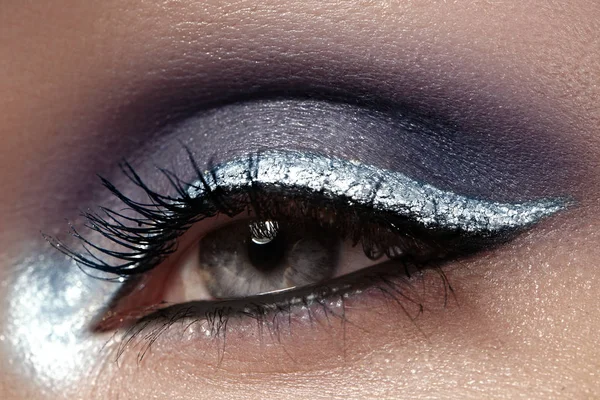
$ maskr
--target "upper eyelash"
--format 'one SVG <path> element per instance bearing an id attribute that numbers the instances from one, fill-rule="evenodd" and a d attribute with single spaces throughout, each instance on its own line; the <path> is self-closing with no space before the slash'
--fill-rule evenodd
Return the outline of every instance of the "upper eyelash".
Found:
<path id="1" fill-rule="evenodd" d="M 521 204 L 504 204 L 471 199 L 416 182 L 400 174 L 345 161 L 308 153 L 273 151 L 254 154 L 245 159 L 222 164 L 203 174 L 190 151 L 186 148 L 190 163 L 198 179 L 192 183 L 184 182 L 168 170 L 158 168 L 175 190 L 176 196 L 161 194 L 151 189 L 128 163 L 123 163 L 120 168 L 128 179 L 143 190 L 150 203 L 135 201 L 119 191 L 109 180 L 100 177 L 104 186 L 138 216 L 134 217 L 100 206 L 101 214 L 89 211 L 83 213 L 87 227 L 120 246 L 123 250 L 114 250 L 94 244 L 71 226 L 71 234 L 81 241 L 83 252 L 75 251 L 54 237 L 44 236 L 52 245 L 75 260 L 79 266 L 114 274 L 121 277 L 145 272 L 152 269 L 177 249 L 177 239 L 194 223 L 221 213 L 230 216 L 236 216 L 250 204 L 259 218 L 277 217 L 277 203 L 272 202 L 266 206 L 257 200 L 271 187 L 300 197 L 308 195 L 335 206 L 338 212 L 347 209 L 359 209 L 393 232 L 401 228 L 413 230 L 439 231 L 479 239 L 503 235 L 527 226 L 564 208 L 567 202 L 563 199 L 545 199 Z M 332 180 L 332 171 L 338 171 L 340 177 L 351 176 L 358 188 Z M 286 186 L 284 178 L 294 171 L 304 175 L 295 178 L 295 184 Z M 119 260 L 119 264 L 113 265 L 102 259 L 103 255 L 113 260 Z"/>

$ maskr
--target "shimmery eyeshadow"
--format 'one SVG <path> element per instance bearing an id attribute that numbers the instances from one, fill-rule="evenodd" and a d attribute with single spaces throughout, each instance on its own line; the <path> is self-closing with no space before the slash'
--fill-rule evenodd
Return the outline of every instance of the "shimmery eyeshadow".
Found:
<path id="1" fill-rule="evenodd" d="M 206 177 L 213 177 L 207 182 L 211 189 L 233 190 L 248 189 L 253 185 L 281 190 L 303 190 L 353 205 L 369 206 L 376 210 L 395 214 L 428 228 L 436 228 L 481 234 L 492 234 L 526 227 L 565 208 L 568 201 L 559 198 L 538 200 L 511 204 L 481 200 L 438 189 L 430 185 L 413 180 L 400 173 L 381 169 L 361 163 L 326 157 L 318 154 L 292 151 L 265 151 L 246 158 L 242 158 L 216 166 Z M 201 198 L 207 191 L 201 182 L 194 182 L 187 191 L 192 198 Z"/>

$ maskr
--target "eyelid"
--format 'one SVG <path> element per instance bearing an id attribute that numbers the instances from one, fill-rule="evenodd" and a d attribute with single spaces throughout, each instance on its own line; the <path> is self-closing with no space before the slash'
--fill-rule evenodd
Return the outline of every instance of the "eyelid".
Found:
<path id="1" fill-rule="evenodd" d="M 149 204 L 132 200 L 103 178 L 105 186 L 140 217 L 128 217 L 119 212 L 103 208 L 104 216 L 90 212 L 84 214 L 89 222 L 87 226 L 123 250 L 116 250 L 96 245 L 73 229 L 74 236 L 81 240 L 84 252 L 74 251 L 57 239 L 46 237 L 52 245 L 72 258 L 81 266 L 123 277 L 139 274 L 153 269 L 177 248 L 177 240 L 193 223 L 222 213 L 232 217 L 252 206 L 259 217 L 268 217 L 269 210 L 255 201 L 257 196 L 269 193 L 288 198 L 308 198 L 314 202 L 335 208 L 355 209 L 373 218 L 379 215 L 377 223 L 383 223 L 392 232 L 402 233 L 403 229 L 417 228 L 429 234 L 436 231 L 476 238 L 494 237 L 524 229 L 543 218 L 558 212 L 568 205 L 565 199 L 544 199 L 523 203 L 501 203 L 469 198 L 413 180 L 398 172 L 383 170 L 356 162 L 326 157 L 318 154 L 293 151 L 264 151 L 218 165 L 206 173 L 202 173 L 188 149 L 190 161 L 197 173 L 198 181 L 190 185 L 179 180 L 175 174 L 161 169 L 176 190 L 179 198 L 158 193 L 149 188 L 131 166 L 125 164 L 123 171 L 131 181 L 145 191 L 150 200 Z M 107 257 L 119 264 L 105 261 Z"/>

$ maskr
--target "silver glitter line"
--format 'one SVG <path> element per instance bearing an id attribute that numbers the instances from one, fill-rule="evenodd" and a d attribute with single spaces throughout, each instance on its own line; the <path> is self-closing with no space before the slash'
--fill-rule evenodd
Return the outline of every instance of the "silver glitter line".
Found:
<path id="1" fill-rule="evenodd" d="M 318 154 L 292 151 L 265 151 L 246 158 L 234 160 L 217 166 L 206 175 L 210 189 L 238 190 L 251 189 L 252 183 L 284 191 L 290 189 L 307 191 L 336 200 L 344 199 L 350 205 L 371 206 L 374 210 L 391 213 L 404 217 L 428 228 L 437 228 L 482 234 L 514 230 L 529 226 L 544 218 L 564 209 L 568 201 L 559 198 L 538 200 L 518 203 L 502 203 L 471 198 L 448 191 L 441 190 L 431 185 L 413 180 L 398 172 L 386 170 L 352 161 L 326 157 Z M 194 198 L 202 197 L 207 191 L 199 181 L 192 184 L 188 190 L 189 195 Z"/>

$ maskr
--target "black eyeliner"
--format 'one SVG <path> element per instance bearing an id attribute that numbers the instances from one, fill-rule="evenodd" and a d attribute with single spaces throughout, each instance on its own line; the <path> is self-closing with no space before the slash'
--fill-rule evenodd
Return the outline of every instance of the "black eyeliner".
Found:
<path id="1" fill-rule="evenodd" d="M 351 232 L 354 225 L 369 223 L 380 225 L 393 234 L 434 235 L 440 232 L 454 240 L 463 238 L 466 243 L 482 238 L 498 238 L 506 240 L 506 235 L 525 229 L 540 220 L 565 208 L 568 203 L 564 198 L 544 199 L 522 203 L 500 203 L 466 197 L 413 180 L 399 173 L 312 153 L 289 151 L 264 151 L 215 166 L 208 172 L 201 172 L 190 152 L 189 161 L 196 171 L 197 181 L 190 183 L 181 180 L 172 172 L 161 170 L 177 193 L 173 196 L 160 194 L 149 188 L 129 164 L 123 165 L 123 171 L 132 182 L 144 190 L 148 198 L 146 203 L 135 201 L 127 197 L 108 181 L 103 179 L 104 185 L 137 215 L 129 217 L 120 211 L 102 209 L 103 215 L 86 212 L 87 227 L 108 239 L 121 249 L 116 250 L 96 245 L 73 229 L 73 235 L 80 239 L 83 251 L 73 250 L 54 238 L 47 237 L 51 244 L 71 257 L 82 267 L 114 274 L 121 277 L 144 273 L 152 269 L 176 249 L 177 239 L 194 223 L 221 213 L 233 217 L 254 205 L 255 218 L 272 219 L 283 218 L 279 198 L 303 199 L 318 209 L 332 209 L 345 216 L 344 212 L 349 210 L 359 217 L 347 222 L 347 230 Z"/>

